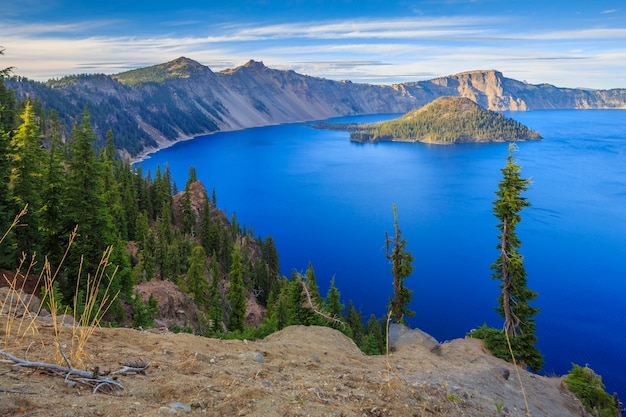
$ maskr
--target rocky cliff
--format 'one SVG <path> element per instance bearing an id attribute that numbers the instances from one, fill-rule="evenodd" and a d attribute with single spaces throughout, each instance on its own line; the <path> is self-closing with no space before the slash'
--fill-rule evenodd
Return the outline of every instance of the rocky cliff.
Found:
<path id="1" fill-rule="evenodd" d="M 96 131 L 103 137 L 106 131 L 112 130 L 116 146 L 124 156 L 140 157 L 150 151 L 184 139 L 207 133 L 283 123 L 324 119 L 338 116 L 383 113 L 405 113 L 442 96 L 459 96 L 466 97 L 491 110 L 626 108 L 626 89 L 602 90 L 565 89 L 546 84 L 533 85 L 507 78 L 496 70 L 467 72 L 426 81 L 389 85 L 373 85 L 329 80 L 268 68 L 261 62 L 251 61 L 239 67 L 217 73 L 190 59 L 182 57 L 167 63 L 110 76 L 100 74 L 72 76 L 40 83 L 17 77 L 5 80 L 21 99 L 30 96 L 40 99 L 46 108 L 58 110 L 67 132 L 85 107 L 90 111 Z"/>

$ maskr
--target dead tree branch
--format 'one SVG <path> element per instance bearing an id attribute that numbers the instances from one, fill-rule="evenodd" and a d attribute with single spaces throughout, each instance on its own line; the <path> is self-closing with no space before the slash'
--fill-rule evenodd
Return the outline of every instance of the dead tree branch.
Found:
<path id="1" fill-rule="evenodd" d="M 316 314 L 332 322 L 338 323 L 343 329 L 347 324 L 342 321 L 334 317 L 329 314 L 322 311 L 315 305 L 313 301 L 309 290 L 307 285 L 305 281 L 300 276 L 300 280 L 306 296 L 307 298 L 307 302 L 312 311 Z"/>
<path id="2" fill-rule="evenodd" d="M 117 376 L 122 375 L 129 375 L 144 374 L 150 363 L 141 361 L 131 362 L 122 362 L 123 368 L 111 372 L 101 373 L 97 367 L 92 371 L 88 371 L 77 369 L 71 366 L 64 353 L 61 350 L 61 354 L 66 362 L 67 366 L 63 366 L 44 362 L 31 361 L 19 358 L 7 352 L 0 351 L 0 356 L 4 356 L 9 361 L 2 361 L 12 363 L 14 367 L 22 367 L 42 370 L 61 375 L 65 375 L 65 383 L 78 382 L 93 387 L 93 393 L 97 392 L 102 388 L 107 388 L 111 391 L 120 390 L 124 390 L 123 385 L 117 380 Z"/>

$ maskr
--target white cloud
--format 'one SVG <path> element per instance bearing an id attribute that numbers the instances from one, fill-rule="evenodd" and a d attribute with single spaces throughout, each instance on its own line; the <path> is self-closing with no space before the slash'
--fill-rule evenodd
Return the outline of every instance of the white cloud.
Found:
<path id="1" fill-rule="evenodd" d="M 475 17 L 426 19 L 418 17 L 410 19 L 365 19 L 348 22 L 328 21 L 314 24 L 296 23 L 258 26 L 224 25 L 207 29 L 198 36 L 75 36 L 89 31 L 89 26 L 107 28 L 120 23 L 114 20 L 94 21 L 80 24 L 30 25 L 14 30 L 12 24 L 0 21 L 0 32 L 12 33 L 1 40 L 6 54 L 1 58 L 5 66 L 16 66 L 16 74 L 40 80 L 78 73 L 91 72 L 115 73 L 138 67 L 157 64 L 185 55 L 217 70 L 235 67 L 252 58 L 279 69 L 289 69 L 325 78 L 388 83 L 421 79 L 476 69 L 497 69 L 509 74 L 521 76 L 530 82 L 547 82 L 562 86 L 582 86 L 598 88 L 626 87 L 626 69 L 625 48 L 619 46 L 626 35 L 626 28 L 583 28 L 579 30 L 546 31 L 538 33 L 530 26 L 527 31 L 508 31 L 509 22 L 499 19 Z M 621 74 L 606 76 L 609 68 Z M 584 74 L 604 74 L 599 79 Z M 205 33 L 220 33 L 216 37 Z"/>

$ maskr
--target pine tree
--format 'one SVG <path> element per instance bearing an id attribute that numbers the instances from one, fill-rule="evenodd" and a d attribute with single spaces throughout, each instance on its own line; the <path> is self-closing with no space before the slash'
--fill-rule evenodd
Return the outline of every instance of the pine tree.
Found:
<path id="1" fill-rule="evenodd" d="M 350 300 L 348 305 L 347 322 L 351 332 L 351 336 L 358 347 L 363 347 L 365 332 L 363 323 L 363 319 L 360 313 L 356 309 L 353 304 L 352 300 Z"/>
<path id="2" fill-rule="evenodd" d="M 11 165 L 10 167 L 9 146 L 12 133 L 16 126 L 15 121 L 15 102 L 13 91 L 5 88 L 3 77 L 9 75 L 10 70 L 2 70 L 0 77 L 0 240 L 8 230 L 14 217 L 18 213 L 15 213 L 9 188 Z M 12 247 L 12 236 L 8 235 L 0 245 L 0 267 L 7 268 L 15 268 L 15 258 Z M 3 50 L 0 50 L 0 55 L 2 55 Z"/>
<path id="3" fill-rule="evenodd" d="M 44 151 L 41 145 L 41 138 L 39 122 L 36 118 L 32 104 L 29 99 L 21 115 L 22 122 L 11 139 L 11 168 L 10 181 L 15 213 L 27 206 L 28 210 L 21 220 L 21 226 L 14 229 L 15 241 L 19 253 L 33 254 L 40 251 L 41 233 L 39 229 L 39 223 L 38 212 L 41 207 L 41 193 L 43 182 Z"/>
<path id="4" fill-rule="evenodd" d="M 345 306 L 341 304 L 340 295 L 339 291 L 335 285 L 335 281 L 334 276 L 331 280 L 329 289 L 326 296 L 326 310 L 331 316 L 340 320 L 343 318 L 343 313 Z M 338 323 L 332 323 L 331 326 L 333 327 L 337 327 Z"/>
<path id="5" fill-rule="evenodd" d="M 500 232 L 498 248 L 500 252 L 495 262 L 491 267 L 493 271 L 493 278 L 501 281 L 498 312 L 504 319 L 504 331 L 511 341 L 517 361 L 524 363 L 533 370 L 539 371 L 543 364 L 543 357 L 535 346 L 536 340 L 534 316 L 539 312 L 538 308 L 532 307 L 528 304 L 537 298 L 538 294 L 527 287 L 526 273 L 523 262 L 523 257 L 518 251 L 521 246 L 521 242 L 516 233 L 516 227 L 521 221 L 520 211 L 531 204 L 521 194 L 527 190 L 530 180 L 521 178 L 521 168 L 514 163 L 513 153 L 514 145 L 510 144 L 506 167 L 501 170 L 503 176 L 496 193 L 498 198 L 494 203 L 494 214 L 500 222 L 497 226 Z"/>
<path id="6" fill-rule="evenodd" d="M 202 310 L 206 310 L 209 305 L 209 299 L 207 296 L 209 292 L 209 287 L 206 275 L 206 255 L 204 249 L 201 245 L 195 245 L 189 258 L 188 263 L 188 267 L 185 282 L 185 287 L 191 295 L 196 305 Z"/>
<path id="7" fill-rule="evenodd" d="M 112 131 L 110 129 L 106 135 L 106 146 L 101 150 L 100 157 L 100 161 L 102 166 L 102 170 L 104 194 L 105 203 L 110 213 L 114 225 L 120 236 L 128 236 L 127 225 L 127 220 L 122 205 L 120 189 L 120 185 L 116 178 L 117 160 Z"/>
<path id="8" fill-rule="evenodd" d="M 47 135 L 50 148 L 48 152 L 48 157 L 44 172 L 42 195 L 42 205 L 39 214 L 42 237 L 42 250 L 44 255 L 48 257 L 50 264 L 54 267 L 58 267 L 66 248 L 62 245 L 68 243 L 63 241 L 63 191 L 65 187 L 65 180 L 63 163 L 65 154 L 64 145 L 61 138 L 61 125 L 56 111 L 50 110 L 47 123 L 48 129 Z"/>
<path id="9" fill-rule="evenodd" d="M 243 268 L 241 249 L 237 244 L 233 249 L 231 256 L 232 258 L 229 276 L 230 276 L 230 287 L 228 291 L 227 298 L 230 304 L 231 311 L 230 312 L 228 326 L 228 330 L 233 331 L 243 331 L 245 328 L 246 300 L 244 291 Z"/>
<path id="10" fill-rule="evenodd" d="M 372 355 L 376 355 L 381 354 L 385 352 L 385 341 L 383 335 L 382 327 L 379 320 L 378 320 L 373 313 L 366 324 L 365 329 L 365 335 L 362 349 L 365 354 Z"/>
<path id="11" fill-rule="evenodd" d="M 71 137 L 70 150 L 70 158 L 67 171 L 67 179 L 64 198 L 64 223 L 67 234 L 78 225 L 78 236 L 67 259 L 64 264 L 67 270 L 68 281 L 62 291 L 65 296 L 70 298 L 74 295 L 81 265 L 83 275 L 94 274 L 106 248 L 117 243 L 116 235 L 109 211 L 104 198 L 103 171 L 101 163 L 96 157 L 93 145 L 97 141 L 90 122 L 89 112 L 85 109 L 80 123 L 74 127 Z M 86 280 L 81 280 L 80 291 Z M 115 259 L 110 260 L 115 263 Z M 115 276 L 120 279 L 120 275 Z"/>
<path id="12" fill-rule="evenodd" d="M 308 324 L 308 318 L 310 310 L 304 307 L 306 301 L 302 285 L 303 285 L 301 276 L 295 271 L 292 274 L 291 279 L 288 285 L 288 325 L 304 325 Z"/>
<path id="13" fill-rule="evenodd" d="M 219 265 L 215 252 L 213 255 L 210 269 L 211 281 L 209 289 L 208 303 L 209 303 L 208 317 L 211 323 L 211 333 L 215 335 L 222 333 L 223 314 L 223 309 L 219 285 L 220 280 Z"/>
<path id="14" fill-rule="evenodd" d="M 392 241 L 386 232 L 386 257 L 391 261 L 393 280 L 394 296 L 390 298 L 390 305 L 389 307 L 396 322 L 400 323 L 404 323 L 404 316 L 410 317 L 415 315 L 415 311 L 407 310 L 412 298 L 412 291 L 404 286 L 404 281 L 412 272 L 413 268 L 412 264 L 413 260 L 412 254 L 406 250 L 406 239 L 402 239 L 402 233 L 399 228 L 397 215 L 396 204 L 393 205 L 394 218 L 395 236 Z M 390 245 L 394 245 L 393 246 L 390 253 Z"/>

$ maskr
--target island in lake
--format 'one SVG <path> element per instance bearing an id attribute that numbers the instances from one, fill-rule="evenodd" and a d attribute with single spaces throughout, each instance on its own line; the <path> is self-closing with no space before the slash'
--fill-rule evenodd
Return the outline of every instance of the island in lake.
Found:
<path id="1" fill-rule="evenodd" d="M 315 125 L 316 128 L 346 130 L 351 132 L 350 140 L 357 142 L 366 143 L 384 141 L 417 142 L 440 144 L 487 142 L 502 142 L 536 140 L 541 139 L 541 135 L 522 124 L 493 111 L 483 108 L 470 99 L 462 97 L 440 97 L 422 107 L 393 120 L 370 124 L 343 124 L 321 123 Z"/>

